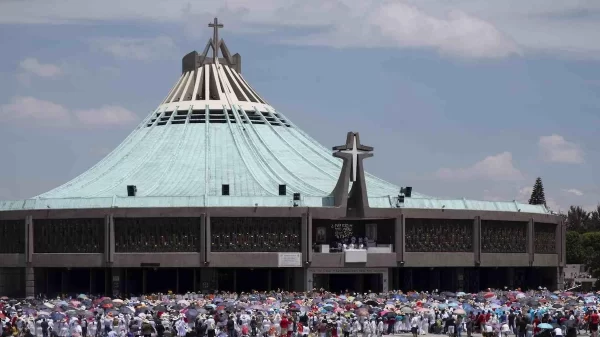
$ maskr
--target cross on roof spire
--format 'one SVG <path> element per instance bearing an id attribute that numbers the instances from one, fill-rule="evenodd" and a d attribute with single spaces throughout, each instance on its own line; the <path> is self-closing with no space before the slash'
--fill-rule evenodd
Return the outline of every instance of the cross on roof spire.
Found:
<path id="1" fill-rule="evenodd" d="M 334 152 L 335 150 L 334 156 L 350 161 L 350 170 L 351 168 L 350 181 L 355 182 L 357 179 L 358 167 L 359 161 L 365 158 L 371 157 L 373 149 L 372 147 L 362 145 L 360 142 L 358 133 L 349 132 L 347 136 L 347 140 L 345 145 L 333 147 Z"/>
<path id="2" fill-rule="evenodd" d="M 225 26 L 221 23 L 219 23 L 217 18 L 215 16 L 213 23 L 209 23 L 208 26 L 209 27 L 213 28 L 213 62 L 217 62 L 216 61 L 218 57 L 218 40 L 219 42 L 218 35 L 218 30 L 219 28 L 223 28 Z"/>

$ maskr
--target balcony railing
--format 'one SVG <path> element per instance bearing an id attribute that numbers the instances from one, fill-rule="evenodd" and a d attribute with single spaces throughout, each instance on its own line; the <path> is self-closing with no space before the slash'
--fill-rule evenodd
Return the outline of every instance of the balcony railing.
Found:
<path id="1" fill-rule="evenodd" d="M 332 248 L 329 244 L 321 244 L 315 246 L 315 252 L 321 253 L 334 254 L 344 254 L 344 259 L 346 263 L 366 263 L 368 254 L 379 254 L 392 253 L 394 252 L 393 245 L 389 244 L 380 244 L 368 247 L 363 247 L 363 246 L 351 248 L 345 246 Z"/>

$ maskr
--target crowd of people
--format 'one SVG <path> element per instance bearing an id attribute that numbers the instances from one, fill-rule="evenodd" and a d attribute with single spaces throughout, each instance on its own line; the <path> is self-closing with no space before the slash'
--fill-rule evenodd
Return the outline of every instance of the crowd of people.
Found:
<path id="1" fill-rule="evenodd" d="M 593 293 L 551 292 L 544 290 L 523 292 L 519 290 L 489 290 L 475 294 L 440 292 L 421 292 L 353 293 L 335 294 L 323 290 L 308 292 L 270 292 L 195 294 L 157 294 L 127 298 L 95 297 L 83 294 L 77 296 L 52 299 L 37 298 L 13 299 L 2 297 L 0 301 L 0 319 L 4 321 L 3 337 L 133 337 L 137 336 L 152 337 L 314 337 L 379 337 L 383 335 L 410 334 L 414 337 L 429 334 L 446 334 L 452 337 L 460 337 L 481 334 L 486 337 L 506 337 L 510 335 L 521 337 L 542 337 L 561 336 L 574 337 L 587 330 L 593 337 L 597 337 L 599 318 L 596 308 L 600 295 Z"/>

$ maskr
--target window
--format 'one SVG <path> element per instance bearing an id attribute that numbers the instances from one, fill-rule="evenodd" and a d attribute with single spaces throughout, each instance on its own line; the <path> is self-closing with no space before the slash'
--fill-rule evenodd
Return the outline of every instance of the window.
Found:
<path id="1" fill-rule="evenodd" d="M 227 196 L 230 195 L 230 191 L 229 186 L 228 184 L 223 184 L 222 187 L 222 194 L 223 196 Z"/>
<path id="2" fill-rule="evenodd" d="M 285 196 L 287 194 L 286 191 L 286 185 L 284 184 L 280 184 L 279 187 L 279 195 L 281 196 Z"/>

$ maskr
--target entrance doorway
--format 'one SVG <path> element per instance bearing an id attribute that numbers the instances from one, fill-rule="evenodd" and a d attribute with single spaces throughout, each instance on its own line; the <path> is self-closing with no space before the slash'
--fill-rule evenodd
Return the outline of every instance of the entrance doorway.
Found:
<path id="1" fill-rule="evenodd" d="M 375 274 L 351 274 L 340 273 L 336 274 L 315 274 L 314 279 L 316 280 L 315 287 L 318 289 L 322 288 L 328 291 L 337 293 L 350 292 L 357 292 L 361 293 L 370 292 L 379 292 L 383 291 L 383 279 L 382 274 L 377 273 Z"/>
<path id="2" fill-rule="evenodd" d="M 295 271 L 291 268 L 216 268 L 217 280 L 217 289 L 226 291 L 249 292 L 253 290 L 262 291 L 279 289 L 284 290 L 290 290 L 294 288 L 293 277 Z"/>
<path id="3" fill-rule="evenodd" d="M 388 291 L 388 268 L 309 268 L 307 271 L 307 282 L 306 289 L 323 289 L 334 292 L 344 292 L 348 291 L 353 292 L 384 292 Z"/>

